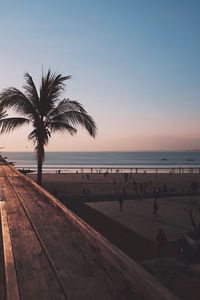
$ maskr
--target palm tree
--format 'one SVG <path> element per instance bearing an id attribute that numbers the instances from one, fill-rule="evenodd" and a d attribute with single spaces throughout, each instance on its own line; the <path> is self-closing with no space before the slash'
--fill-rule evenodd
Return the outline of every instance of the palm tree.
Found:
<path id="1" fill-rule="evenodd" d="M 0 120 L 6 117 L 7 115 L 6 110 L 5 112 L 1 106 L 0 109 Z M 0 147 L 0 149 L 3 149 L 5 147 Z M 1 158 L 1 153 L 0 156 Z"/>
<path id="2" fill-rule="evenodd" d="M 47 74 L 42 74 L 40 89 L 38 92 L 32 78 L 27 72 L 25 75 L 25 79 L 24 92 L 12 87 L 3 90 L 3 91 L 0 95 L 0 109 L 11 109 L 21 116 L 11 117 L 4 117 L 0 119 L 0 133 L 7 133 L 23 125 L 32 125 L 33 129 L 28 136 L 28 140 L 32 141 L 34 144 L 37 157 L 37 183 L 41 185 L 42 183 L 42 167 L 45 155 L 44 147 L 47 145 L 52 133 L 57 132 L 67 132 L 73 135 L 77 133 L 76 125 L 80 125 L 85 128 L 92 137 L 95 137 L 96 133 L 96 125 L 92 117 L 87 112 L 79 102 L 60 98 L 65 86 L 65 81 L 70 79 L 72 76 L 63 76 L 60 74 L 56 74 L 48 70 Z"/>

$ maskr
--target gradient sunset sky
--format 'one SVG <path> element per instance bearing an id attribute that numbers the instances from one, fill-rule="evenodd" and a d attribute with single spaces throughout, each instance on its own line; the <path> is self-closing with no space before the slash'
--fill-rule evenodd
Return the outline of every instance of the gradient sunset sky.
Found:
<path id="1" fill-rule="evenodd" d="M 98 128 L 98 134 L 95 140 L 90 137 L 81 129 L 75 137 L 60 134 L 52 136 L 47 151 L 82 151 L 125 150 L 167 150 L 200 149 L 200 0 L 194 0 L 94 0 L 84 0 L 30 1 L 26 0 L 10 1 L 0 1 L 0 90 L 6 87 L 13 86 L 21 89 L 24 83 L 23 75 L 27 70 L 38 84 L 41 75 L 42 69 L 46 70 L 50 67 L 52 71 L 58 72 L 64 75 L 72 75 L 72 79 L 68 82 L 64 96 L 80 101 L 96 121 Z M 30 129 L 24 128 L 9 134 L 0 136 L 0 146 L 4 146 L 6 151 L 31 151 L 34 147 L 25 139 Z"/>

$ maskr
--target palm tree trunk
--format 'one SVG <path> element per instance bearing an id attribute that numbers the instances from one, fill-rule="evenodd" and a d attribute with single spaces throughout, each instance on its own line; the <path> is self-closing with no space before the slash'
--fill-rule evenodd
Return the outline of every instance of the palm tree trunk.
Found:
<path id="1" fill-rule="evenodd" d="M 44 149 L 43 145 L 38 145 L 37 154 L 37 182 L 41 187 L 42 185 L 42 169 L 44 157 Z"/>

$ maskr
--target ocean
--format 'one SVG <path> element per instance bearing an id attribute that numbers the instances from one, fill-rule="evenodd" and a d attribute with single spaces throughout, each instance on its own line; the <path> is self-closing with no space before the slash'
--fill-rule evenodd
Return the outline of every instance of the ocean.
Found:
<path id="1" fill-rule="evenodd" d="M 46 152 L 44 164 L 44 171 L 54 171 L 57 169 L 66 170 L 71 168 L 75 169 L 82 168 L 121 168 L 119 169 L 128 168 L 176 168 L 200 168 L 200 152 L 196 151 L 173 151 L 163 152 L 165 151 L 157 152 L 142 152 L 136 151 L 138 152 Z M 34 170 L 36 169 L 36 156 L 34 152 L 3 152 L 0 154 L 4 157 L 6 156 L 8 160 L 14 162 L 17 168 L 30 168 Z"/>

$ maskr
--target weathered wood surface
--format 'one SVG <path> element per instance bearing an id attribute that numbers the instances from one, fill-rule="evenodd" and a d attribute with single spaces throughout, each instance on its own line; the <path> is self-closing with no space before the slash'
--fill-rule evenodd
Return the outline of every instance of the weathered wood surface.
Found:
<path id="1" fill-rule="evenodd" d="M 176 299 L 171 293 L 155 280 L 141 268 L 115 247 L 64 207 L 54 198 L 22 175 L 15 171 L 15 169 L 9 166 L 0 166 L 0 184 L 2 188 L 6 211 L 8 220 L 8 224 L 14 259 L 19 290 L 22 299 L 96 299 L 109 299 L 107 300 L 118 299 Z"/>
<path id="2" fill-rule="evenodd" d="M 11 239 L 18 281 L 19 288 L 22 299 L 65 299 L 65 297 L 54 273 L 43 251 L 35 233 L 17 196 L 9 185 L 5 179 L 3 186 L 4 199 L 6 200 L 5 206 L 6 208 Z M 3 180 L 1 177 L 1 184 Z M 15 299 L 14 297 L 9 299 Z"/>
<path id="3" fill-rule="evenodd" d="M 8 224 L 7 215 L 5 209 L 5 205 L 4 201 L 1 201 L 0 204 L 1 216 L 2 228 L 2 232 L 4 244 L 3 243 L 4 251 L 4 260 L 6 268 L 5 269 L 5 283 L 6 287 L 5 288 L 7 296 L 7 299 L 10 300 L 14 299 L 18 300 L 21 298 L 20 297 L 17 278 L 14 259 L 12 246 L 10 236 Z"/>

